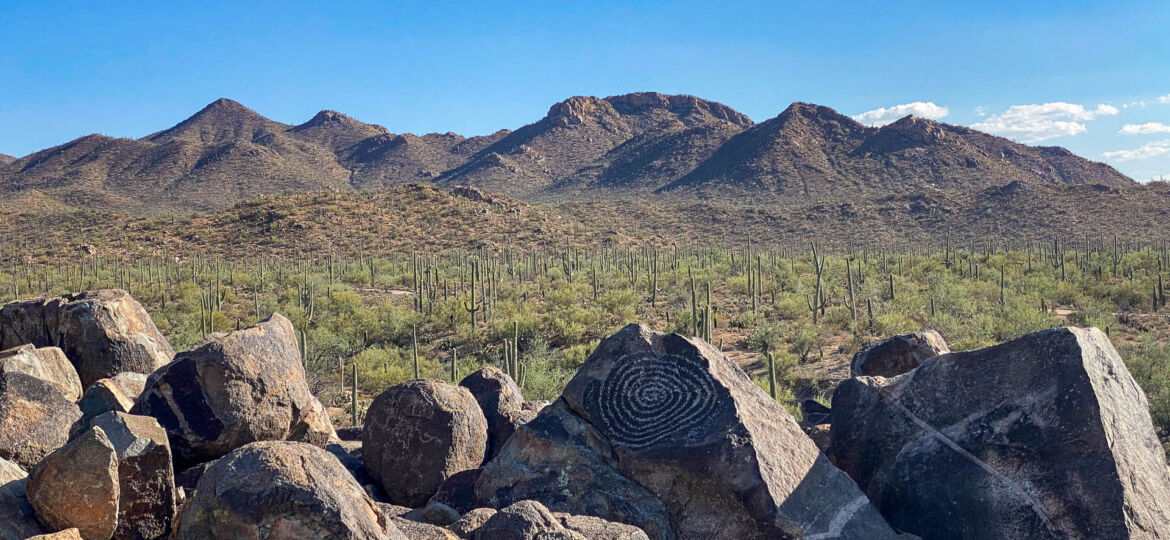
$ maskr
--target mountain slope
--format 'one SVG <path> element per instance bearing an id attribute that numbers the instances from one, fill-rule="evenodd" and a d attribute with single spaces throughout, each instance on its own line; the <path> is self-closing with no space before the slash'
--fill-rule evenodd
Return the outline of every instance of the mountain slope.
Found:
<path id="1" fill-rule="evenodd" d="M 0 166 L 3 166 L 13 162 L 17 159 L 12 156 L 4 154 L 0 154 Z"/>
<path id="2" fill-rule="evenodd" d="M 704 197 L 727 195 L 729 189 L 736 194 L 773 195 L 804 200 L 833 200 L 886 193 L 914 193 L 929 187 L 966 191 L 1018 181 L 1031 184 L 1074 185 L 1094 183 L 1118 187 L 1132 186 L 1136 183 L 1105 164 L 1091 162 L 1060 148 L 1027 146 L 970 129 L 910 116 L 877 129 L 865 126 L 827 107 L 796 102 L 775 118 L 754 126 L 733 138 L 693 172 L 662 188 L 660 192 L 678 191 Z"/>
<path id="3" fill-rule="evenodd" d="M 646 199 L 682 203 L 708 199 L 750 205 L 796 206 L 840 203 L 941 190 L 947 198 L 964 198 L 977 191 L 1016 182 L 1057 186 L 1095 184 L 1129 189 L 1137 184 L 1105 164 L 1088 161 L 1061 148 L 1026 146 L 968 128 L 908 117 L 880 128 L 867 127 L 827 107 L 796 102 L 776 117 L 758 124 L 728 106 L 687 95 L 666 95 L 648 92 L 606 97 L 574 97 L 553 105 L 543 119 L 515 130 L 468 138 L 455 134 L 395 134 L 381 126 L 364 123 L 335 111 L 323 111 L 296 127 L 271 120 L 232 100 L 219 99 L 173 127 L 136 140 L 91 135 L 0 165 L 0 200 L 31 200 L 43 207 L 64 206 L 146 214 L 219 209 L 256 197 L 290 192 L 368 190 L 429 181 L 445 188 L 469 184 L 489 192 L 544 201 L 619 199 Z"/>

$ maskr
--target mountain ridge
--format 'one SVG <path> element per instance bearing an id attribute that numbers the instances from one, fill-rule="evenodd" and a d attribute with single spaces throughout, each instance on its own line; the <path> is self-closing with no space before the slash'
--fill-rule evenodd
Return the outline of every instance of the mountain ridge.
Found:
<path id="1" fill-rule="evenodd" d="M 757 123 L 727 105 L 691 96 L 642 92 L 605 97 L 575 96 L 551 105 L 544 118 L 517 128 L 469 138 L 453 133 L 397 134 L 380 125 L 364 123 L 339 112 L 325 109 L 299 125 L 276 122 L 231 99 L 219 98 L 172 127 L 135 140 L 94 134 L 0 164 L 0 199 L 13 199 L 34 191 L 38 200 L 54 200 L 68 206 L 147 214 L 227 208 L 240 201 L 266 195 L 306 191 L 370 190 L 424 181 L 448 188 L 460 185 L 534 201 L 606 199 L 699 200 L 788 205 L 868 199 L 938 188 L 960 194 L 1015 182 L 1060 186 L 1099 184 L 1120 189 L 1139 185 L 1109 166 L 1082 158 L 1062 148 L 1027 146 L 969 128 L 908 116 L 883 127 L 868 127 L 826 106 L 800 102 L 791 104 L 776 117 Z"/>

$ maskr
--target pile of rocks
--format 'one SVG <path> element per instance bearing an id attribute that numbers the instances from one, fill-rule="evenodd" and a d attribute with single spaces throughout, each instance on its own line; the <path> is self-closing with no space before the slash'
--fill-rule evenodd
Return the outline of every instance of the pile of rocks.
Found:
<path id="1" fill-rule="evenodd" d="M 175 356 L 139 304 L 121 291 L 100 291 L 69 297 L 20 302 L 0 308 L 0 313 L 0 450 L 0 540 L 32 538 L 141 539 L 267 538 L 548 540 L 575 539 L 972 538 L 1170 538 L 1170 478 L 1142 394 L 1105 336 L 1096 330 L 1061 329 L 1033 334 L 995 347 L 953 354 L 935 332 L 897 337 L 864 349 L 854 361 L 855 376 L 839 385 L 830 408 L 808 403 L 803 427 L 722 353 L 702 341 L 631 325 L 604 340 L 553 404 L 526 402 L 515 382 L 494 367 L 474 372 L 457 385 L 435 380 L 412 380 L 386 389 L 371 403 L 362 426 L 337 435 L 323 406 L 309 392 L 291 323 L 280 315 L 231 334 L 216 334 Z M 824 451 L 805 432 L 816 432 Z"/>

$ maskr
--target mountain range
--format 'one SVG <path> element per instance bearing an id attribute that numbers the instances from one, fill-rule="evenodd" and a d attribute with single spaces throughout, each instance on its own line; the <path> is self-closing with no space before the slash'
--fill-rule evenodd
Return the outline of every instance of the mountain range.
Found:
<path id="1" fill-rule="evenodd" d="M 411 183 L 430 183 L 447 188 L 464 185 L 525 200 L 548 201 L 623 199 L 670 202 L 708 201 L 805 207 L 933 192 L 964 194 L 1010 184 L 1057 186 L 1095 185 L 1128 189 L 1139 185 L 1107 165 L 1083 159 L 1062 148 L 1029 146 L 967 128 L 910 116 L 881 127 L 868 127 L 825 106 L 795 102 L 774 118 L 758 123 L 725 105 L 691 96 L 636 93 L 605 98 L 573 97 L 552 106 L 544 118 L 519 128 L 470 138 L 455 134 L 395 134 L 381 126 L 364 123 L 334 111 L 322 111 L 298 126 L 273 121 L 230 99 L 219 99 L 177 125 L 139 139 L 90 135 L 16 159 L 0 155 L 0 201 L 33 202 L 42 205 L 154 214 L 176 211 L 221 209 L 263 195 L 309 191 L 375 190 Z"/>

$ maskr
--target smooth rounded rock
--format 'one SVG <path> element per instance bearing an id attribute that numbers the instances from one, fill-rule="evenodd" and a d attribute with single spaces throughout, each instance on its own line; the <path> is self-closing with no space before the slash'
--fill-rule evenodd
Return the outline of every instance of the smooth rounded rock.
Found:
<path id="1" fill-rule="evenodd" d="M 111 538 L 117 528 L 120 496 L 117 453 L 113 444 L 101 428 L 92 428 L 47 457 L 31 471 L 26 486 L 27 498 L 35 510 L 40 521 L 52 530 L 58 530 L 76 527 L 87 540 L 106 540 Z"/>
<path id="2" fill-rule="evenodd" d="M 44 347 L 38 348 L 27 344 L 0 352 L 0 372 L 16 372 L 26 374 L 56 385 L 64 396 L 71 401 L 76 401 L 82 397 L 82 388 L 80 380 L 75 369 L 61 349 L 54 347 Z"/>
<path id="3" fill-rule="evenodd" d="M 374 399 L 366 415 L 362 438 L 362 456 L 367 468 L 394 503 L 414 507 L 422 506 L 438 489 L 444 480 L 459 472 L 478 468 L 483 461 L 487 443 L 487 423 L 475 399 L 466 388 L 435 380 L 413 380 L 389 388 Z"/>

